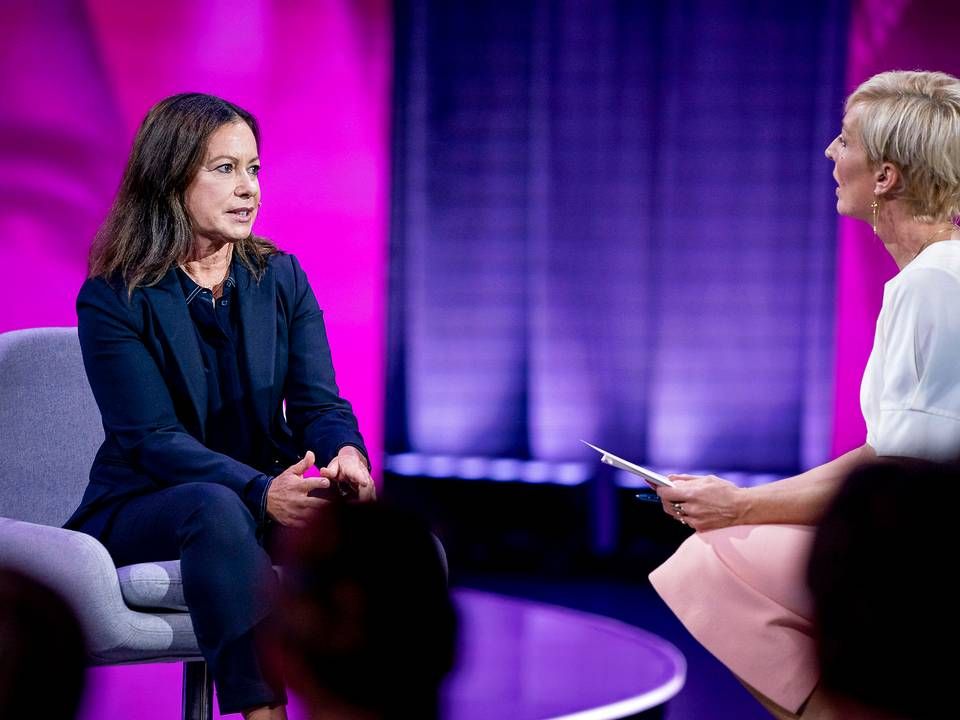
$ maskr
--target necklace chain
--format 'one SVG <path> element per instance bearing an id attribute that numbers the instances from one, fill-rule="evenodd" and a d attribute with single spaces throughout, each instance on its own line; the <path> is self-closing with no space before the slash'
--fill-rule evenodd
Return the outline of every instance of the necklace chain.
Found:
<path id="1" fill-rule="evenodd" d="M 952 232 L 958 228 L 955 224 L 951 223 L 948 227 L 941 228 L 930 235 L 913 256 L 915 258 L 934 241 L 935 238 L 945 232 Z"/>
<path id="2" fill-rule="evenodd" d="M 185 264 L 181 264 L 180 267 L 187 275 L 192 280 L 198 285 L 210 290 L 214 290 L 224 283 L 229 275 L 229 266 L 221 279 L 216 283 L 211 286 L 207 286 L 202 282 L 189 270 Z"/>
<path id="3" fill-rule="evenodd" d="M 179 266 L 187 275 L 191 279 L 198 285 L 207 289 L 214 293 L 216 296 L 216 291 L 223 285 L 229 276 L 230 272 L 230 263 L 232 259 L 232 248 L 230 248 L 229 254 L 227 257 L 227 265 L 223 277 L 216 283 L 209 287 L 203 284 L 188 268 L 186 263 L 179 264 Z"/>

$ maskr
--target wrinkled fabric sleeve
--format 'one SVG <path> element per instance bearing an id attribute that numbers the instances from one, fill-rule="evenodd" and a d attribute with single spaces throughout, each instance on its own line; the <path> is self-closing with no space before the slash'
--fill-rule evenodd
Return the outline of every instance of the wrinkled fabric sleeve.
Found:
<path id="1" fill-rule="evenodd" d="M 879 455 L 913 457 L 944 461 L 960 458 L 960 311 L 960 282 L 948 272 L 935 268 L 921 268 L 910 272 L 893 289 L 885 304 L 882 388 L 879 405 L 879 421 L 868 435 L 867 441 Z"/>

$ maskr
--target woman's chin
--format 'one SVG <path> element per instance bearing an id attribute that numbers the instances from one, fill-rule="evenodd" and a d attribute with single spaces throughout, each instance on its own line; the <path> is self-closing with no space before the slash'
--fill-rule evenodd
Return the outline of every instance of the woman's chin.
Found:
<path id="1" fill-rule="evenodd" d="M 237 227 L 231 228 L 229 232 L 223 234 L 222 239 L 225 243 L 233 244 L 244 241 L 252 235 L 252 223 L 241 227 Z"/>
<path id="2" fill-rule="evenodd" d="M 838 197 L 836 204 L 836 210 L 837 214 L 843 217 L 854 218 L 858 217 L 856 214 L 841 197 Z"/>

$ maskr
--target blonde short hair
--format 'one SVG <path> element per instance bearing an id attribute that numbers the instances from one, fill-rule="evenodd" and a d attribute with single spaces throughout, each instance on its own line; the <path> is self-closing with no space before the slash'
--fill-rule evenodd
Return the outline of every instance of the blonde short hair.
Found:
<path id="1" fill-rule="evenodd" d="M 902 180 L 894 190 L 896 197 L 905 201 L 918 219 L 937 222 L 955 220 L 960 214 L 960 79 L 942 72 L 890 71 L 873 76 L 858 87 L 847 99 L 846 110 L 861 105 L 859 130 L 868 159 L 874 167 L 886 161 L 894 164 L 901 172 Z"/>

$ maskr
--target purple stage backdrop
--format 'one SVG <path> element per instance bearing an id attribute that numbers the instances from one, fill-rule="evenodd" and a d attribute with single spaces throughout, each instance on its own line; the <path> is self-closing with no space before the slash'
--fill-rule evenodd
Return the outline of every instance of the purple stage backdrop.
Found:
<path id="1" fill-rule="evenodd" d="M 742 1 L 459 3 L 413 0 L 398 6 L 395 156 L 387 443 L 390 452 L 460 457 L 509 457 L 538 462 L 571 462 L 591 457 L 581 438 L 656 467 L 786 473 L 824 460 L 829 451 L 832 385 L 835 219 L 833 185 L 823 151 L 840 120 L 848 4 L 843 0 L 775 4 Z"/>
<path id="2" fill-rule="evenodd" d="M 0 8 L 5 41 L 0 46 L 0 150 L 8 168 L 0 180 L 0 244 L 12 270 L 0 288 L 0 331 L 36 326 L 76 324 L 74 300 L 85 275 L 85 256 L 92 236 L 112 200 L 135 129 L 152 103 L 175 92 L 198 91 L 216 93 L 251 110 L 261 120 L 264 203 L 257 231 L 298 256 L 310 278 L 325 314 L 341 391 L 353 402 L 375 466 L 379 468 L 382 444 L 386 222 L 392 37 L 389 0 L 316 0 L 307 3 L 266 0 L 131 2 L 124 0 L 12 0 Z M 180 671 L 176 664 L 94 670 L 86 718 L 170 718 L 178 716 Z"/>

